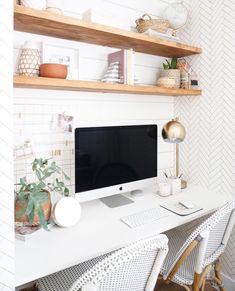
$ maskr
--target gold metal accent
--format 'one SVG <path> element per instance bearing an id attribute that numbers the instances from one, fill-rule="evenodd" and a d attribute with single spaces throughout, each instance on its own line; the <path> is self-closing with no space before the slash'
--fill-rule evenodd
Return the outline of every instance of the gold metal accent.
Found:
<path id="1" fill-rule="evenodd" d="M 171 121 L 166 123 L 163 127 L 162 132 L 162 136 L 164 141 L 170 143 L 175 143 L 176 145 L 176 177 L 179 176 L 180 172 L 179 171 L 179 143 L 183 142 L 185 138 L 186 134 L 186 131 L 183 125 L 179 122 L 179 118 L 176 118 Z M 181 188 L 183 189 L 187 187 L 187 182 L 183 180 L 182 180 L 181 184 Z"/>
<path id="2" fill-rule="evenodd" d="M 183 142 L 183 139 L 184 141 L 186 135 L 186 131 L 184 127 L 178 120 L 178 118 L 176 118 L 171 121 L 166 123 L 163 128 L 162 131 L 162 136 L 165 142 L 174 143 L 178 144 L 179 143 Z"/>

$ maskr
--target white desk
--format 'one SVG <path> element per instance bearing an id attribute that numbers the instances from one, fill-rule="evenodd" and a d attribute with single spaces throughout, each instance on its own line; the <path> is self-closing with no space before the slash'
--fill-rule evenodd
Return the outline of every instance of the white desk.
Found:
<path id="1" fill-rule="evenodd" d="M 211 212 L 227 202 L 232 197 L 223 195 L 217 195 L 197 186 L 192 186 L 179 194 L 164 198 L 160 197 L 150 189 L 146 190 L 144 196 L 135 198 L 135 203 L 112 209 L 106 206 L 98 200 L 87 202 L 82 204 L 82 216 L 80 221 L 75 227 L 66 229 L 55 227 L 49 232 L 43 232 L 26 242 L 16 240 L 16 271 L 15 278 L 17 286 L 33 281 L 39 278 L 66 268 L 100 255 L 112 251 L 132 242 L 148 236 L 166 231 L 186 223 Z M 137 212 L 157 206 L 162 202 L 169 201 L 173 199 L 179 200 L 186 197 L 194 203 L 203 207 L 203 210 L 194 214 L 183 217 L 170 212 L 169 216 L 152 223 L 133 229 L 131 229 L 120 220 L 121 217 Z"/>

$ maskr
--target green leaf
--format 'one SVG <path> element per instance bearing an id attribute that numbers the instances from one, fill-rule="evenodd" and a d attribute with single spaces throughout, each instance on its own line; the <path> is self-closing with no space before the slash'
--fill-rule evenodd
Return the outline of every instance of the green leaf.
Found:
<path id="1" fill-rule="evenodd" d="M 41 178 L 42 179 L 40 171 L 36 169 L 35 172 L 36 170 L 36 174 L 40 182 Z"/>
<path id="2" fill-rule="evenodd" d="M 43 229 L 48 230 L 47 221 L 45 219 L 44 213 L 42 208 L 41 205 L 37 205 L 36 208 L 37 213 L 39 218 L 40 224 L 43 228 Z"/>
<path id="3" fill-rule="evenodd" d="M 20 178 L 20 184 L 24 186 L 28 186 L 27 185 L 26 177 L 22 177 L 24 178 Z"/>
<path id="4" fill-rule="evenodd" d="M 29 198 L 28 201 L 27 207 L 25 211 L 25 215 L 29 216 L 30 214 L 33 210 L 34 206 L 34 202 L 32 198 Z"/>
<path id="5" fill-rule="evenodd" d="M 62 171 L 62 173 L 66 180 L 69 181 L 70 179 L 70 177 L 69 176 L 65 174 L 66 173 Z"/>
<path id="6" fill-rule="evenodd" d="M 175 57 L 173 57 L 171 61 L 171 69 L 177 69 L 177 58 Z"/>
<path id="7" fill-rule="evenodd" d="M 32 164 L 32 170 L 35 171 L 37 167 L 38 161 L 39 160 L 35 159 L 34 160 Z"/>
<path id="8" fill-rule="evenodd" d="M 69 190 L 66 186 L 64 190 L 64 195 L 67 196 L 69 196 Z"/>
<path id="9" fill-rule="evenodd" d="M 166 61 L 168 65 L 168 69 L 171 69 L 171 65 L 169 61 L 167 59 Z"/>
<path id="10" fill-rule="evenodd" d="M 32 224 L 34 219 L 35 211 L 35 207 L 33 203 L 33 207 L 32 210 L 28 215 L 29 222 Z"/>
<path id="11" fill-rule="evenodd" d="M 166 70 L 170 68 L 169 67 L 168 65 L 163 63 L 163 67 L 165 71 Z"/>

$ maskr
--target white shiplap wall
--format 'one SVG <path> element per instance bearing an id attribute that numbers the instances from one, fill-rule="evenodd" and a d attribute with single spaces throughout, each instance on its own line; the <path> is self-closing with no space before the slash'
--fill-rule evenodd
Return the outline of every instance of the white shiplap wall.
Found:
<path id="1" fill-rule="evenodd" d="M 135 124 L 158 123 L 160 136 L 160 127 L 167 121 L 173 117 L 174 109 L 174 97 L 128 95 L 97 93 L 92 93 L 57 91 L 14 89 L 15 144 L 18 144 L 29 138 L 32 140 L 36 157 L 50 157 L 53 150 L 61 150 L 61 156 L 55 158 L 63 168 L 72 178 L 70 186 L 73 192 L 74 178 L 73 133 L 64 133 L 51 125 L 54 117 L 60 113 L 67 112 L 75 117 L 75 126 L 109 125 L 126 124 Z M 16 72 L 20 50 L 25 40 L 40 42 L 44 41 L 62 46 L 67 46 L 79 50 L 79 79 L 84 80 L 99 80 L 107 67 L 107 54 L 115 50 L 110 48 L 92 45 L 23 33 L 15 32 L 14 50 L 15 66 Z M 112 1 L 105 0 L 101 1 L 66 1 L 65 14 L 80 18 L 82 12 L 90 7 L 102 7 L 103 13 L 115 13 L 125 24 L 130 26 L 139 17 L 145 12 L 160 16 L 168 1 L 149 1 L 145 3 L 141 1 Z M 155 84 L 158 75 L 164 59 L 160 57 L 136 53 L 135 62 L 135 69 L 137 77 L 142 84 Z M 174 154 L 172 145 L 165 143 L 159 138 L 159 175 L 162 176 L 162 169 L 173 167 Z M 15 181 L 26 174 L 30 179 L 30 165 L 32 158 L 15 161 Z"/>
<path id="2" fill-rule="evenodd" d="M 9 291 L 14 289 L 14 232 L 13 221 L 14 223 L 13 212 L 14 206 L 13 199 L 14 195 L 13 182 L 13 159 L 12 155 L 13 145 L 13 127 L 12 116 L 13 112 L 12 87 L 12 49 L 12 38 L 13 34 L 12 30 L 13 22 L 13 13 L 12 1 L 8 1 L 0 0 L 0 134 L 0 185 L 0 290 L 5 291 Z"/>
<path id="3" fill-rule="evenodd" d="M 187 138 L 181 147 L 181 164 L 191 183 L 201 184 L 222 195 L 225 193 L 235 194 L 235 100 L 235 69 L 234 40 L 235 22 L 234 18 L 235 12 L 235 4 L 234 0 L 215 1 L 205 0 L 194 1 L 188 0 L 191 13 L 191 20 L 183 35 L 185 40 L 189 43 L 200 45 L 203 49 L 202 55 L 191 59 L 191 62 L 198 73 L 200 82 L 203 92 L 202 97 L 176 98 L 176 104 L 175 109 L 177 114 L 185 125 L 188 132 Z M 223 273 L 230 278 L 230 286 L 226 290 L 231 291 L 235 290 L 235 230 L 234 230 L 225 253 L 223 263 Z"/>

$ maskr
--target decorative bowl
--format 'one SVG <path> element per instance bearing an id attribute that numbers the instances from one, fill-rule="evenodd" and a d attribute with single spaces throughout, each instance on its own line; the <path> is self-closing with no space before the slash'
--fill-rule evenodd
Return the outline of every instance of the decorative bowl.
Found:
<path id="1" fill-rule="evenodd" d="M 66 65 L 60 64 L 50 63 L 40 64 L 39 75 L 41 77 L 53 78 L 66 79 L 68 73 L 68 69 Z"/>

